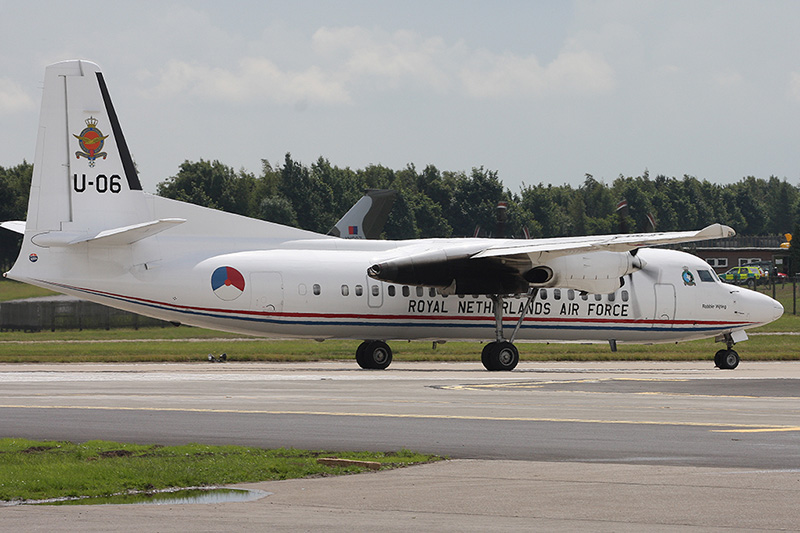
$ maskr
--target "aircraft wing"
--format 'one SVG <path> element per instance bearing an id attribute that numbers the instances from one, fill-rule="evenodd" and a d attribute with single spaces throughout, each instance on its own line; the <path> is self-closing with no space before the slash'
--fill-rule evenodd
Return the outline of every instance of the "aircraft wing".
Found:
<path id="1" fill-rule="evenodd" d="M 555 255 L 566 255 L 601 250 L 618 252 L 631 251 L 642 247 L 669 244 L 674 244 L 731 237 L 735 235 L 735 231 L 730 227 L 719 224 L 714 224 L 698 231 L 672 232 L 633 234 L 621 234 L 534 240 L 505 243 L 489 247 L 473 255 L 473 259 L 492 257 L 499 257 L 526 254 L 536 254 L 544 252 Z"/>
<path id="2" fill-rule="evenodd" d="M 519 241 L 465 240 L 441 240 L 438 245 L 416 250 L 410 249 L 402 255 L 375 264 L 368 269 L 368 275 L 372 278 L 394 283 L 437 287 L 445 294 L 507 294 L 527 292 L 530 287 L 547 287 L 556 286 L 600 294 L 612 292 L 620 287 L 622 277 L 644 267 L 644 263 L 631 252 L 641 247 L 730 237 L 736 233 L 730 227 L 715 224 L 698 231 L 568 237 Z"/>

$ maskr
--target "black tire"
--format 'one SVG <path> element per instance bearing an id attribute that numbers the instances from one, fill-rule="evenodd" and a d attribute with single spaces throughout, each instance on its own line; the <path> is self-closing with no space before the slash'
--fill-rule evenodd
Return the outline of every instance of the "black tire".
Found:
<path id="1" fill-rule="evenodd" d="M 735 369 L 739 364 L 740 358 L 737 352 L 731 349 L 724 349 L 718 351 L 715 355 L 715 366 L 721 369 Z"/>
<path id="2" fill-rule="evenodd" d="M 495 343 L 494 342 L 485 345 L 482 350 L 481 361 L 483 365 L 487 370 L 492 371 L 497 369 L 493 367 L 492 359 L 492 355 L 493 347 Z"/>
<path id="3" fill-rule="evenodd" d="M 726 350 L 726 354 L 723 363 L 722 369 L 735 369 L 739 364 L 740 358 L 737 352 L 733 350 Z"/>
<path id="4" fill-rule="evenodd" d="M 392 358 L 392 350 L 384 341 L 366 341 L 357 348 L 356 357 L 358 363 L 361 368 L 368 369 L 385 369 L 391 364 Z"/>
<path id="5" fill-rule="evenodd" d="M 364 355 L 364 351 L 365 347 L 369 344 L 369 341 L 363 341 L 358 347 L 356 351 L 356 360 L 358 364 L 362 369 L 366 369 L 371 368 L 368 366 L 369 362 L 365 359 Z"/>
<path id="6" fill-rule="evenodd" d="M 723 368 L 724 363 L 726 354 L 727 355 L 728 350 L 724 349 L 719 349 L 721 350 L 717 351 L 714 357 L 715 366 L 718 368 Z"/>
<path id="7" fill-rule="evenodd" d="M 748 287 L 749 288 L 753 290 L 755 289 L 756 285 L 756 280 L 753 278 L 749 278 L 746 283 Z"/>
<path id="8" fill-rule="evenodd" d="M 482 355 L 482 361 L 486 369 L 492 371 L 511 371 L 516 367 L 519 361 L 519 355 L 518 350 L 512 343 L 505 341 L 495 341 L 485 346 Z"/>

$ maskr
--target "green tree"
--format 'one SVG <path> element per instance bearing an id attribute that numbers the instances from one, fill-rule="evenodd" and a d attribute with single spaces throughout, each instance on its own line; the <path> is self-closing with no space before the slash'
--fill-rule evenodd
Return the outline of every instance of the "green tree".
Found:
<path id="1" fill-rule="evenodd" d="M 177 175 L 171 177 L 157 185 L 157 193 L 161 196 L 247 216 L 254 216 L 258 213 L 255 204 L 255 197 L 256 180 L 253 175 L 242 171 L 237 174 L 233 169 L 217 161 L 210 162 L 201 159 L 198 163 L 186 161 L 181 164 Z"/>
<path id="2" fill-rule="evenodd" d="M 0 167 L 0 221 L 21 220 L 26 220 L 28 199 L 33 169 L 32 165 L 24 161 L 19 165 L 8 168 Z M 4 272 L 11 268 L 17 257 L 21 244 L 21 236 L 4 228 L 0 233 L 0 267 Z"/>

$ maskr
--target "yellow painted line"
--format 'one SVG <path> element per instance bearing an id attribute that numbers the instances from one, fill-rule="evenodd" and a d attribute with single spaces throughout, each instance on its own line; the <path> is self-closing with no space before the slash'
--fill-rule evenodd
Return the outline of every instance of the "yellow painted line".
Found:
<path id="1" fill-rule="evenodd" d="M 754 424 L 734 424 L 706 422 L 653 421 L 647 420 L 622 420 L 534 417 L 456 415 L 409 413 L 381 413 L 291 410 L 266 410 L 168 407 L 135 407 L 89 406 L 31 405 L 0 405 L 0 409 L 54 409 L 61 410 L 74 409 L 78 410 L 164 412 L 242 414 L 313 416 L 414 419 L 457 420 L 536 422 L 608 424 L 666 426 L 712 427 L 717 428 L 738 428 L 728 431 L 774 431 L 779 430 L 792 431 L 798 429 L 791 426 L 769 426 Z"/>
<path id="2" fill-rule="evenodd" d="M 786 427 L 764 428 L 739 429 L 717 430 L 712 430 L 712 432 L 742 433 L 752 433 L 775 432 L 787 432 L 800 431 L 800 426 L 798 427 Z"/>

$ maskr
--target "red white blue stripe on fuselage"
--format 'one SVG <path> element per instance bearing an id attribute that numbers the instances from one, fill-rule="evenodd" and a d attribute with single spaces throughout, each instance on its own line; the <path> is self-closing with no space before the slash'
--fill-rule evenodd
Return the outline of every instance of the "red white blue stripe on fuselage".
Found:
<path id="1" fill-rule="evenodd" d="M 179 322 L 201 324 L 206 319 L 230 321 L 231 328 L 223 328 L 237 331 L 248 330 L 254 335 L 278 335 L 282 333 L 281 328 L 296 326 L 341 327 L 364 329 L 366 339 L 376 335 L 367 331 L 376 328 L 391 330 L 394 334 L 386 338 L 404 338 L 397 330 L 418 328 L 479 329 L 487 331 L 495 329 L 495 319 L 493 315 L 470 316 L 458 315 L 450 316 L 415 314 L 359 313 L 345 313 L 275 312 L 190 306 L 56 283 L 44 282 L 66 291 L 84 294 L 94 301 L 112 300 L 129 304 L 140 309 L 140 313 L 170 321 L 163 312 L 176 313 L 186 318 Z M 526 317 L 520 329 L 519 338 L 544 339 L 539 333 L 547 331 L 593 331 L 599 333 L 586 338 L 601 340 L 609 338 L 601 332 L 684 333 L 693 332 L 706 335 L 713 333 L 753 327 L 759 324 L 748 321 L 664 319 L 565 317 L 542 317 L 533 315 Z M 513 328 L 519 319 L 515 315 L 503 318 L 504 328 Z M 267 331 L 254 327 L 258 324 L 270 325 L 276 328 Z M 354 335 L 341 335 L 341 338 L 362 338 Z M 525 330 L 529 332 L 537 331 L 536 335 L 524 335 Z M 652 341 L 670 340 L 660 337 Z M 485 333 L 475 338 L 486 338 Z"/>

